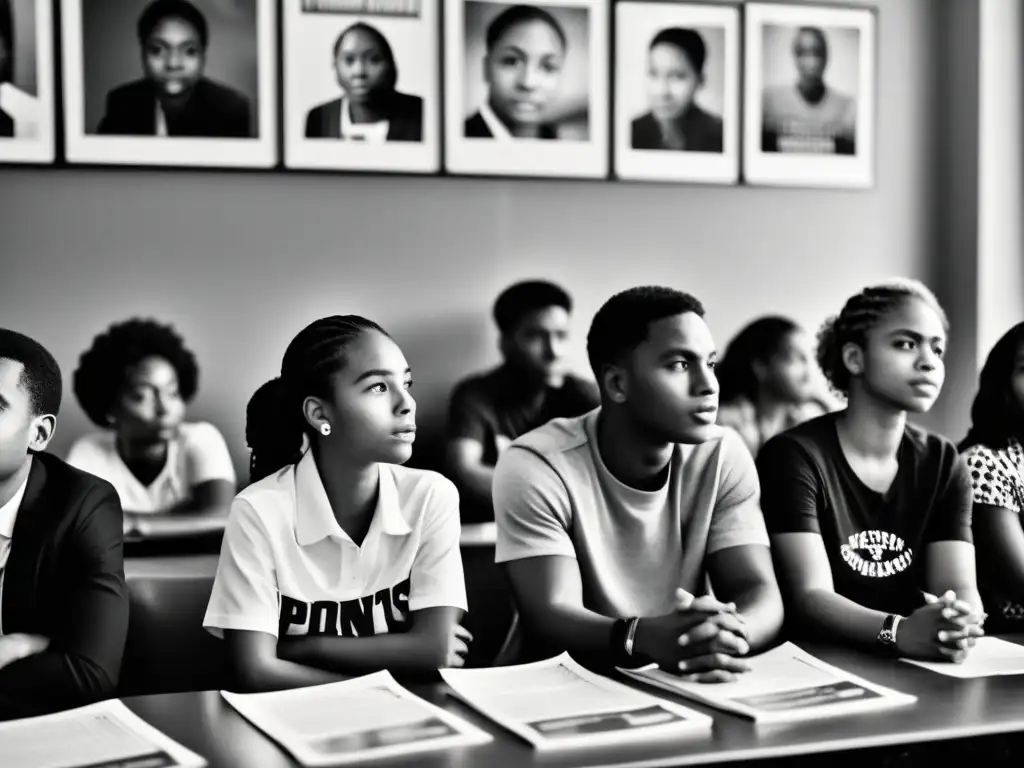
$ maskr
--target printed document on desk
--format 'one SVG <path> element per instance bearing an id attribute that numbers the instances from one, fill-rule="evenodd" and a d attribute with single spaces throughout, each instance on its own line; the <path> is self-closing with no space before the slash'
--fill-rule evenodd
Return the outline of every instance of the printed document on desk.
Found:
<path id="1" fill-rule="evenodd" d="M 282 747 L 304 766 L 334 766 L 370 759 L 392 757 L 490 742 L 492 737 L 480 729 L 416 696 L 397 683 L 388 671 L 382 671 L 346 681 L 296 689 L 244 695 L 221 691 L 222 697 L 244 717 Z"/>
<path id="2" fill-rule="evenodd" d="M 980 637 L 962 663 L 943 662 L 929 662 L 904 658 L 900 660 L 945 675 L 958 678 L 969 678 L 1024 674 L 1024 646 L 994 637 Z"/>
<path id="3" fill-rule="evenodd" d="M 119 700 L 107 700 L 99 703 L 54 714 L 0 723 L 0 765 L 21 768 L 203 768 L 207 761 L 172 740 L 137 716 Z"/>
<path id="4" fill-rule="evenodd" d="M 617 745 L 697 734 L 709 735 L 713 723 L 710 717 L 588 671 L 565 653 L 555 658 L 528 664 L 487 669 L 442 670 L 441 674 L 457 697 L 501 726 L 523 738 L 539 750 Z"/>
<path id="5" fill-rule="evenodd" d="M 724 683 L 706 683 L 692 682 L 661 670 L 655 664 L 634 670 L 622 669 L 618 670 L 633 679 L 762 723 L 796 722 L 820 718 L 885 710 L 914 703 L 916 697 L 880 686 L 821 661 L 792 643 L 787 642 L 767 652 L 747 658 L 751 668 L 748 672 L 738 675 L 735 681 Z"/>

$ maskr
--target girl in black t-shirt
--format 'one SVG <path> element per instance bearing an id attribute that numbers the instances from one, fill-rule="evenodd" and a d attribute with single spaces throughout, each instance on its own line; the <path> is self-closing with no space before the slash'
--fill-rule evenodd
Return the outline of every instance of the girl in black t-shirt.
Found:
<path id="1" fill-rule="evenodd" d="M 933 405 L 943 384 L 947 318 L 932 293 L 917 281 L 896 281 L 868 288 L 848 300 L 839 315 L 825 323 L 819 335 L 818 361 L 833 387 L 848 399 L 847 409 L 806 422 L 767 441 L 757 458 L 763 509 L 790 621 L 803 632 L 848 640 L 902 656 L 961 661 L 982 631 L 981 603 L 976 584 L 974 549 L 971 536 L 971 489 L 965 468 L 952 442 L 906 423 L 907 413 L 924 413 Z"/>

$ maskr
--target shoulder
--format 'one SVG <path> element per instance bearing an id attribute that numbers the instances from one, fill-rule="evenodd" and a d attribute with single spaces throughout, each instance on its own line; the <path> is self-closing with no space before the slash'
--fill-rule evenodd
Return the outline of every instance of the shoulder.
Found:
<path id="1" fill-rule="evenodd" d="M 589 440 L 585 427 L 586 415 L 569 418 L 555 418 L 543 425 L 522 435 L 512 443 L 512 447 L 525 449 L 550 461 L 562 455 L 586 445 Z"/>
<path id="2" fill-rule="evenodd" d="M 44 503 L 60 515 L 59 511 L 62 507 L 65 515 L 87 516 L 100 507 L 108 507 L 116 510 L 120 515 L 120 504 L 117 492 L 109 482 L 81 469 L 75 467 L 49 453 L 39 453 L 34 455 L 34 461 L 39 462 L 44 473 L 44 481 L 40 496 Z"/>
<path id="3" fill-rule="evenodd" d="M 647 112 L 632 120 L 631 126 L 634 134 L 644 134 L 652 132 L 656 130 L 656 122 L 651 112 Z"/>
<path id="4" fill-rule="evenodd" d="M 905 441 L 911 446 L 918 465 L 927 472 L 931 469 L 941 486 L 965 466 L 956 445 L 946 437 L 929 431 L 919 426 L 908 423 L 905 428 Z"/>
<path id="5" fill-rule="evenodd" d="M 986 467 L 996 464 L 999 459 L 1007 454 L 1007 451 L 993 449 L 981 444 L 974 444 L 968 448 L 961 454 L 968 465 L 973 466 Z"/>
<path id="6" fill-rule="evenodd" d="M 180 437 L 183 443 L 191 447 L 208 447 L 211 443 L 218 444 L 222 444 L 224 440 L 222 433 L 212 423 L 206 422 L 194 422 L 190 423 L 185 423 L 180 426 Z"/>
<path id="7" fill-rule="evenodd" d="M 339 98 L 318 105 L 309 110 L 309 118 L 318 118 L 331 112 L 340 112 L 342 100 L 343 99 Z"/>
<path id="8" fill-rule="evenodd" d="M 770 438 L 758 452 L 758 464 L 768 460 L 784 457 L 788 459 L 801 458 L 811 463 L 822 463 L 833 457 L 831 447 L 834 441 L 830 437 L 829 433 L 835 429 L 833 413 L 824 415 L 808 420 Z"/>
<path id="9" fill-rule="evenodd" d="M 148 98 L 151 94 L 151 87 L 148 81 L 144 79 L 140 79 L 114 88 L 107 95 L 108 102 L 119 103 L 134 101 L 143 98 Z"/>
<path id="10" fill-rule="evenodd" d="M 295 490 L 295 465 L 288 465 L 276 472 L 248 486 L 236 495 L 232 505 L 232 515 L 236 514 L 236 510 L 246 513 L 246 507 L 256 516 L 269 524 L 273 521 L 292 523 L 295 518 L 296 495 Z"/>
<path id="11" fill-rule="evenodd" d="M 458 498 L 457 488 L 453 482 L 438 472 L 399 465 L 388 464 L 384 465 L 390 473 L 394 481 L 396 488 L 402 498 L 425 498 L 449 500 Z"/>
<path id="12" fill-rule="evenodd" d="M 491 138 L 491 133 L 486 123 L 481 114 L 478 112 L 465 121 L 464 128 L 465 137 L 476 138 Z"/>
<path id="13" fill-rule="evenodd" d="M 69 455 L 91 456 L 108 456 L 116 449 L 114 432 L 105 430 L 88 433 L 78 438 L 72 445 L 69 451 Z"/>
<path id="14" fill-rule="evenodd" d="M 696 105 L 693 106 L 693 120 L 702 128 L 706 130 L 720 130 L 723 125 L 723 119 L 719 116 L 707 111 Z"/>
<path id="15" fill-rule="evenodd" d="M 418 96 L 395 91 L 393 97 L 392 107 L 396 113 L 408 116 L 422 115 L 423 110 L 423 99 Z"/>
<path id="16" fill-rule="evenodd" d="M 211 104 L 216 103 L 217 107 L 224 111 L 231 111 L 248 110 L 249 104 L 249 99 L 239 91 L 227 85 L 204 78 L 199 83 L 197 87 L 200 88 L 204 100 Z"/>

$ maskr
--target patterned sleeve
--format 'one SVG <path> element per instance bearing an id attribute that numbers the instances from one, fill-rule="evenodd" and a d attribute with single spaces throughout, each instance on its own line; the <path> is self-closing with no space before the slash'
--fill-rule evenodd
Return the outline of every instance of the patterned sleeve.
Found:
<path id="1" fill-rule="evenodd" d="M 983 446 L 977 445 L 971 447 L 965 454 L 966 463 L 969 471 L 974 504 L 978 504 L 1005 508 L 1020 515 L 1021 510 L 1014 491 L 1014 481 L 1007 471 L 1006 464 L 1008 460 L 1002 452 L 993 451 Z"/>

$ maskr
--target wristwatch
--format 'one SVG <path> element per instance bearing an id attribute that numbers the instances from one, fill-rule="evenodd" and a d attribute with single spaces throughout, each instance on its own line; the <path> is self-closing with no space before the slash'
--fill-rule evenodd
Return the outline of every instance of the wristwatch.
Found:
<path id="1" fill-rule="evenodd" d="M 896 643 L 897 629 L 899 624 L 902 619 L 899 615 L 889 614 L 885 618 L 877 637 L 877 644 L 884 649 L 892 651 L 896 650 Z"/>
<path id="2" fill-rule="evenodd" d="M 616 620 L 613 625 L 610 639 L 611 649 L 615 657 L 619 658 L 622 663 L 628 663 L 633 656 L 635 635 L 639 617 Z"/>

